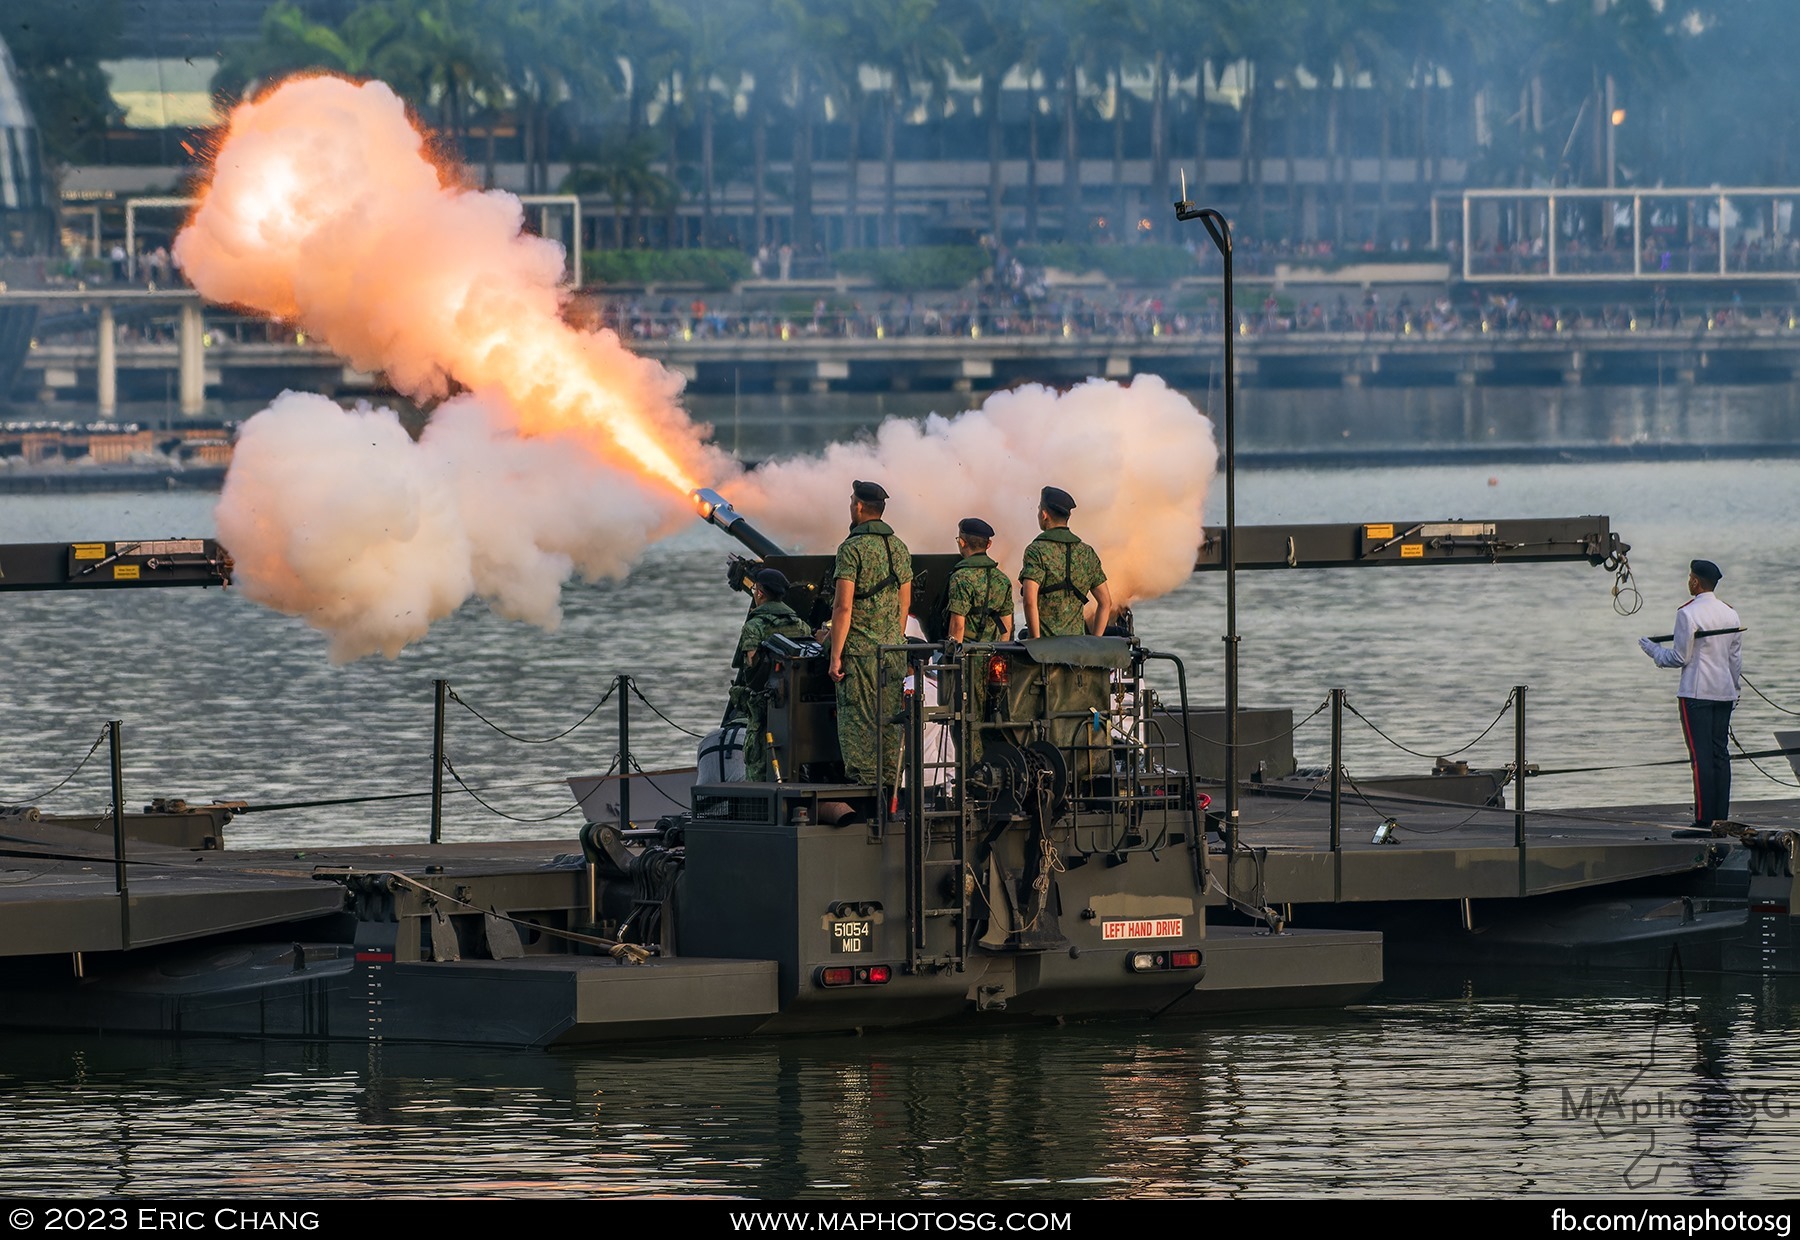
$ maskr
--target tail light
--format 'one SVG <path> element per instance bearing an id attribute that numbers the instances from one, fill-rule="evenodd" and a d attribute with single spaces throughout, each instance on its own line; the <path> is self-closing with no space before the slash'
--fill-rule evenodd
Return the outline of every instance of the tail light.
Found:
<path id="1" fill-rule="evenodd" d="M 987 683 L 991 686 L 1004 686 L 1009 683 L 1010 675 L 1010 663 L 1005 655 L 996 653 L 989 656 L 987 663 Z"/>
<path id="2" fill-rule="evenodd" d="M 1199 969 L 1202 962 L 1202 953 L 1196 949 L 1172 949 L 1166 951 L 1136 952 L 1127 956 L 1127 968 L 1136 973 Z"/>
<path id="3" fill-rule="evenodd" d="M 817 974 L 817 984 L 826 988 L 856 985 L 882 985 L 891 981 L 892 971 L 889 965 L 860 965 L 856 966 L 829 966 L 821 968 Z"/>

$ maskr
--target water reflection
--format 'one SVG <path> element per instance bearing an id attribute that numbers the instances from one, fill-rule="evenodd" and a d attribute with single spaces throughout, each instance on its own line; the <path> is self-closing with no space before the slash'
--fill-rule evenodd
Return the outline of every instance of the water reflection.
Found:
<path id="1" fill-rule="evenodd" d="M 1800 1169 L 1788 1103 L 1800 1089 L 1800 1070 L 1765 1030 L 1790 1029 L 1800 997 L 1792 979 L 1743 989 L 1709 980 L 1666 999 L 1658 976 L 1550 988 L 1532 978 L 1423 976 L 1389 986 L 1378 1002 L 1346 1012 L 1158 1024 L 1098 1024 L 554 1053 L 321 1045 L 8 1038 L 0 1082 L 0 1122 L 13 1137 L 0 1152 L 0 1184 L 13 1195 L 660 1195 L 795 1199 L 1092 1199 L 1184 1196 L 1621 1194 L 1630 1191 L 1747 1195 L 1783 1193 Z M 1580 1114 L 1584 1090 L 1646 1105 L 1661 1097 L 1668 1114 Z M 1750 1118 L 1737 1100 L 1766 1091 L 1773 1104 Z"/>
<path id="2" fill-rule="evenodd" d="M 1787 1049 L 1800 1007 L 1794 979 L 1689 982 L 1670 993 L 1663 978 L 1523 978 L 1407 978 L 1352 1012 L 1176 1024 L 1097 1025 L 549 1054 L 429 1048 L 9 1038 L 0 1043 L 0 1189 L 15 1195 L 666 1196 L 1069 1199 L 1180 1196 L 1620 1194 L 1650 1176 L 1650 1193 L 1777 1194 L 1800 1178 L 1790 1101 L 1800 1100 L 1800 1067 Z M 1244 701 L 1306 711 L 1336 684 L 1396 738 L 1426 753 L 1453 749 L 1484 726 L 1512 684 L 1532 684 L 1532 760 L 1615 768 L 1531 791 L 1540 806 L 1661 801 L 1678 817 L 1687 795 L 1681 770 L 1634 765 L 1682 755 L 1670 679 L 1657 677 L 1633 638 L 1665 629 L 1693 555 L 1727 565 L 1727 595 L 1750 624 L 1745 670 L 1776 702 L 1745 701 L 1735 722 L 1740 740 L 1765 743 L 1800 689 L 1800 653 L 1778 635 L 1800 600 L 1800 489 L 1792 463 L 1660 464 L 1251 472 L 1240 478 L 1239 520 L 1256 522 L 1609 513 L 1630 542 L 1646 609 L 1628 620 L 1611 611 L 1606 575 L 1583 566 L 1462 567 L 1418 573 L 1253 573 L 1241 583 Z M 225 592 L 0 594 L 8 724 L 0 738 L 0 802 L 26 802 L 70 773 L 107 718 L 126 720 L 126 796 L 240 797 L 263 803 L 426 788 L 433 677 L 444 676 L 489 717 L 526 736 L 559 732 L 595 703 L 614 674 L 631 671 L 672 718 L 698 729 L 717 721 L 742 602 L 718 584 L 725 542 L 699 526 L 649 552 L 627 583 L 570 586 L 555 634 L 506 623 L 472 603 L 399 659 L 331 668 L 318 634 Z M 563 744 L 520 749 L 464 714 L 450 725 L 456 769 L 519 822 L 452 799 L 447 839 L 573 837 L 561 775 L 604 769 L 617 745 L 610 709 Z M 0 497 L 0 542 L 211 533 L 211 496 Z M 1616 404 L 1596 421 L 1579 393 L 1540 413 L 1564 435 L 1760 435 L 1792 415 L 1778 400 L 1750 413 L 1699 392 Z M 425 837 L 422 801 L 243 816 L 227 830 L 233 847 Z M 1200 576 L 1138 613 L 1146 637 L 1186 658 L 1200 698 L 1216 702 L 1223 582 Z M 1479 390 L 1367 403 L 1361 434 L 1481 435 L 1490 398 Z M 631 747 L 646 767 L 687 762 L 691 740 L 638 714 Z M 1363 730 L 1346 738 L 1351 770 L 1416 770 L 1417 761 Z M 92 763 L 44 808 L 94 811 L 106 803 L 105 772 Z M 1336 425 L 1295 405 L 1279 434 L 1315 437 Z M 1609 1092 L 1662 1111 L 1580 1112 L 1580 1099 Z M 1736 799 L 1793 795 L 1785 783 L 1742 772 Z M 1330 737 L 1316 726 L 1295 738 L 1303 762 L 1321 763 Z M 1509 736 L 1468 754 L 1480 766 L 1508 761 Z M 1752 1115 L 1725 1105 L 1748 1090 L 1766 1105 Z"/>
<path id="3" fill-rule="evenodd" d="M 1446 386 L 1271 389 L 1243 388 L 1237 403 L 1238 448 L 1243 453 L 1464 447 L 1789 444 L 1800 388 L 1793 384 L 1742 386 L 1682 384 L 1669 380 L 1640 386 Z M 949 417 L 981 403 L 984 395 L 947 392 L 862 393 L 690 394 L 686 399 L 696 418 L 713 426 L 715 441 L 748 460 L 815 452 L 830 444 L 866 433 L 888 416 L 921 419 L 934 412 Z M 1201 409 L 1220 415 L 1222 391 L 1217 386 L 1182 389 Z"/>

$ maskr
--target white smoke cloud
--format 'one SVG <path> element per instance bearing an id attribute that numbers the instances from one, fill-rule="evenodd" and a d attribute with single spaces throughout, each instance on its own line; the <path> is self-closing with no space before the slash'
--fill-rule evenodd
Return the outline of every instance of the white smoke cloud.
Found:
<path id="1" fill-rule="evenodd" d="M 384 84 L 315 77 L 291 81 L 234 111 L 201 205 L 175 242 L 176 261 L 205 297 L 298 323 L 361 370 L 382 372 L 399 390 L 428 401 L 460 386 L 470 394 L 440 403 L 416 444 L 389 409 L 343 410 L 325 397 L 288 393 L 243 426 L 218 509 L 218 528 L 246 594 L 328 632 L 335 661 L 397 652 L 470 598 L 481 597 L 500 614 L 549 627 L 558 623 L 560 586 L 572 575 L 620 576 L 636 552 L 694 519 L 687 489 L 716 485 L 757 525 L 793 547 L 829 551 L 843 534 L 850 481 L 872 477 L 894 495 L 889 518 L 916 551 L 949 551 L 957 519 L 979 514 L 999 530 L 996 558 L 1014 568 L 1034 528 L 1038 490 L 1048 483 L 1072 492 L 1078 503 L 1073 526 L 1101 551 L 1116 597 L 1125 603 L 1169 591 L 1192 570 L 1205 490 L 1218 460 L 1210 421 L 1159 379 L 1143 376 L 1127 387 L 1095 379 L 1061 395 L 1035 386 L 998 394 L 960 417 L 885 423 L 870 442 L 835 446 L 820 457 L 774 462 L 748 477 L 680 407 L 681 376 L 624 349 L 613 332 L 580 333 L 561 318 L 561 248 L 523 233 L 523 207 L 511 194 L 468 190 L 455 170 L 440 170 L 398 98 Z"/>
<path id="2" fill-rule="evenodd" d="M 330 658 L 339 663 L 379 652 L 390 658 L 472 597 L 482 597 L 498 614 L 553 629 L 560 622 L 560 587 L 577 571 L 589 578 L 624 576 L 636 551 L 693 519 L 678 495 L 606 465 L 571 436 L 518 437 L 509 412 L 492 397 L 459 396 L 441 405 L 416 443 L 392 410 L 361 405 L 348 411 L 321 395 L 288 392 L 243 425 L 216 512 L 219 537 L 235 559 L 234 581 L 250 599 L 301 618 L 330 636 Z"/>
<path id="3" fill-rule="evenodd" d="M 933 415 L 921 423 L 896 419 L 883 424 L 871 440 L 833 445 L 820 456 L 768 462 L 736 484 L 733 502 L 757 527 L 796 550 L 829 551 L 844 537 L 851 481 L 876 480 L 890 493 L 886 519 L 915 552 L 953 552 L 956 524 L 964 516 L 980 516 L 996 528 L 994 556 L 1003 565 L 1016 570 L 1026 544 L 1038 533 L 1036 514 L 1042 486 L 1059 486 L 1078 504 L 1070 525 L 1100 552 L 1116 602 L 1127 603 L 1166 593 L 1191 575 L 1202 536 L 1202 504 L 1219 459 L 1210 419 L 1158 377 L 1144 375 L 1127 385 L 1093 379 L 1062 393 L 1035 384 L 992 394 L 980 408 L 952 418 Z"/>
<path id="4" fill-rule="evenodd" d="M 592 452 L 682 490 L 732 473 L 730 457 L 709 445 L 678 404 L 682 376 L 625 349 L 612 331 L 579 332 L 562 319 L 563 249 L 523 231 L 523 207 L 511 193 L 472 191 L 435 164 L 399 98 L 384 84 L 323 76 L 296 79 L 234 109 L 200 204 L 174 242 L 174 259 L 207 299 L 297 322 L 360 370 L 382 373 L 396 389 L 421 401 L 441 397 L 456 386 L 504 393 L 522 434 L 582 431 Z"/>

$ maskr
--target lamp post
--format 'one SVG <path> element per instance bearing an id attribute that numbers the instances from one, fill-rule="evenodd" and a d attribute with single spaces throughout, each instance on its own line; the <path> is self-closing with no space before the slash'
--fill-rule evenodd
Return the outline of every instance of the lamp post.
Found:
<path id="1" fill-rule="evenodd" d="M 1224 541 L 1227 602 L 1227 630 L 1225 636 L 1226 754 L 1224 800 L 1225 834 L 1228 858 L 1236 853 L 1239 821 L 1238 792 L 1239 725 L 1238 712 L 1238 636 L 1236 613 L 1237 559 L 1235 541 L 1235 405 L 1233 279 L 1231 227 L 1221 212 L 1210 208 L 1197 208 L 1186 198 L 1185 171 L 1182 175 L 1182 198 L 1173 203 L 1177 221 L 1201 220 L 1223 261 L 1224 367 L 1224 448 L 1226 488 Z"/>

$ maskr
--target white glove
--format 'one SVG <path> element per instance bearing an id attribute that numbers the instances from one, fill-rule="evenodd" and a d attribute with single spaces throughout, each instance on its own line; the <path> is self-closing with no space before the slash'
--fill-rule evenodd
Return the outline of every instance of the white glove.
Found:
<path id="1" fill-rule="evenodd" d="M 1645 636 L 1639 639 L 1640 648 L 1650 657 L 1655 658 L 1660 648 L 1659 644 L 1653 641 L 1649 637 Z"/>

